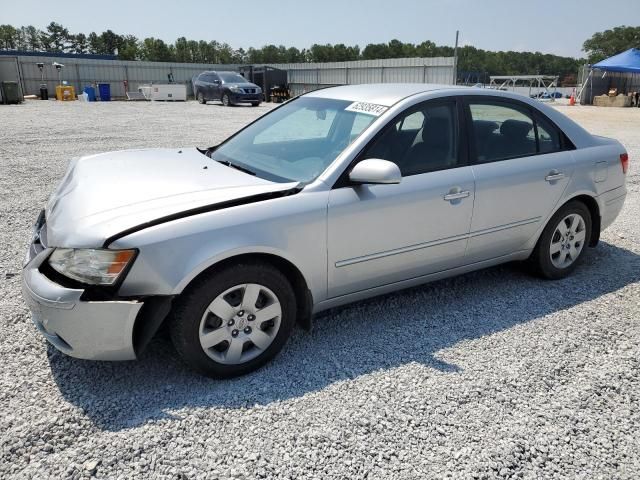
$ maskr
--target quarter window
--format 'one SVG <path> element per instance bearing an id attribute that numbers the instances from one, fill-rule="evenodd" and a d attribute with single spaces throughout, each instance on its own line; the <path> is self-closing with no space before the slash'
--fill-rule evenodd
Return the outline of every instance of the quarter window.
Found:
<path id="1" fill-rule="evenodd" d="M 550 153 L 562 150 L 562 144 L 560 132 L 548 121 L 536 115 L 536 122 L 538 134 L 539 150 L 540 153 Z"/>
<path id="2" fill-rule="evenodd" d="M 480 103 L 473 103 L 469 105 L 476 150 L 476 159 L 478 163 L 485 163 L 517 157 L 535 154 L 537 150 L 534 123 L 530 115 L 524 111 L 517 108 L 502 104 Z"/>
<path id="3" fill-rule="evenodd" d="M 455 102 L 434 104 L 430 102 L 413 108 L 384 129 L 382 133 L 367 147 L 363 154 L 362 158 L 377 158 L 392 161 L 398 165 L 404 177 L 439 170 L 456 167 L 458 163 L 458 139 L 456 107 Z"/>

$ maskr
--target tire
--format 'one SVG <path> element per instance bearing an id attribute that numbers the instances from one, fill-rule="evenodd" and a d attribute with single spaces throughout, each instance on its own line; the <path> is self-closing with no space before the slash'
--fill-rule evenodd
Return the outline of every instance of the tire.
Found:
<path id="1" fill-rule="evenodd" d="M 246 374 L 259 368 L 273 358 L 284 346 L 295 323 L 296 301 L 291 285 L 280 271 L 267 263 L 241 263 L 204 276 L 183 293 L 174 308 L 170 325 L 171 338 L 176 350 L 188 366 L 205 375 L 215 378 L 229 378 Z"/>
<path id="2" fill-rule="evenodd" d="M 228 93 L 223 93 L 221 100 L 222 104 L 225 106 L 233 106 L 233 104 L 230 97 L 229 97 Z"/>
<path id="3" fill-rule="evenodd" d="M 198 103 L 202 104 L 206 104 L 206 100 L 203 95 L 202 92 L 198 92 L 196 97 L 198 102 Z"/>
<path id="4" fill-rule="evenodd" d="M 258 107 L 259 106 L 261 102 L 253 102 L 250 104 L 254 107 Z"/>
<path id="5" fill-rule="evenodd" d="M 536 274 L 547 279 L 559 279 L 568 276 L 578 266 L 582 259 L 591 237 L 592 223 L 590 211 L 581 201 L 571 201 L 562 207 L 552 216 L 544 230 L 529 260 L 529 265 Z"/>

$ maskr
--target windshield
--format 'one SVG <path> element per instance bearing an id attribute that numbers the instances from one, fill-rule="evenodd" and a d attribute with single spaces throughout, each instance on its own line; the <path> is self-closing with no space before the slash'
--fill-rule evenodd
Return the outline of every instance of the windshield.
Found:
<path id="1" fill-rule="evenodd" d="M 247 80 L 239 74 L 231 72 L 219 72 L 218 75 L 221 79 L 223 83 L 248 83 L 248 80 Z"/>
<path id="2" fill-rule="evenodd" d="M 301 97 L 286 104 L 261 118 L 212 152 L 211 157 L 215 160 L 245 169 L 262 178 L 278 182 L 288 182 L 292 181 L 309 182 L 321 174 L 340 153 L 372 123 L 376 116 L 365 111 L 353 111 L 353 102 L 322 98 Z"/>

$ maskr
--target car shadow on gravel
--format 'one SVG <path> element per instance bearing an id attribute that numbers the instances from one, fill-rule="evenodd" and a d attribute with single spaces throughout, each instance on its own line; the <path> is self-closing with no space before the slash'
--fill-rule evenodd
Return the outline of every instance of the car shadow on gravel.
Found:
<path id="1" fill-rule="evenodd" d="M 640 280 L 640 255 L 607 243 L 601 243 L 597 249 L 590 250 L 583 263 L 570 278 L 554 282 L 532 278 L 517 265 L 506 265 L 433 283 L 330 311 L 315 318 L 313 332 L 296 331 L 281 354 L 263 369 L 241 378 L 219 381 L 202 377 L 187 369 L 178 358 L 168 340 L 155 339 L 139 361 L 118 363 L 82 361 L 67 357 L 50 347 L 48 354 L 53 377 L 65 399 L 79 407 L 99 429 L 119 430 L 162 419 L 181 418 L 180 409 L 189 407 L 227 409 L 263 405 L 312 393 L 339 381 L 416 362 L 438 372 L 456 372 L 460 368 L 437 359 L 438 352 L 465 340 L 473 340 L 592 300 Z"/>

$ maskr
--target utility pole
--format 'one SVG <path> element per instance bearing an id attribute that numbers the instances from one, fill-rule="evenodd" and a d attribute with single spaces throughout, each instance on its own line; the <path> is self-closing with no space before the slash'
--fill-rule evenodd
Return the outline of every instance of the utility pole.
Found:
<path id="1" fill-rule="evenodd" d="M 455 85 L 457 84 L 458 62 L 458 50 L 459 34 L 459 30 L 456 31 L 456 36 L 454 52 L 454 77 L 453 84 Z"/>

